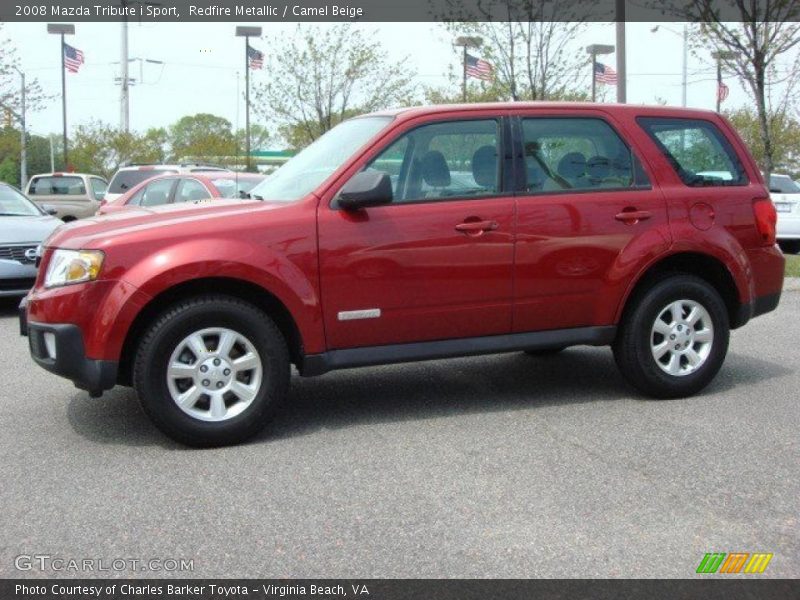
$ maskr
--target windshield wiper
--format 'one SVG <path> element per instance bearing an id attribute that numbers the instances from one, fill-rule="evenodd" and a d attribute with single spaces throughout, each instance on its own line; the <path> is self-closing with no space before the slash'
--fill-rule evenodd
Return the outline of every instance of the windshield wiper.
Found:
<path id="1" fill-rule="evenodd" d="M 250 195 L 252 196 L 248 195 L 251 197 L 261 201 L 265 200 L 264 199 L 262 196 L 255 194 Z"/>
<path id="2" fill-rule="evenodd" d="M 0 216 L 38 216 L 34 214 L 18 213 L 0 213 Z"/>

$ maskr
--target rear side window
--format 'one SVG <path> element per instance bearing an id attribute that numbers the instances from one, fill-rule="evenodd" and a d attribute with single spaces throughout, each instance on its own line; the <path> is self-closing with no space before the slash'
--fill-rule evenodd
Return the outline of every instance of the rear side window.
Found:
<path id="1" fill-rule="evenodd" d="M 30 195 L 46 195 L 73 196 L 86 195 L 86 188 L 82 178 L 75 176 L 44 176 L 35 178 L 30 188 Z"/>
<path id="2" fill-rule="evenodd" d="M 139 200 L 140 206 L 156 206 L 168 203 L 172 189 L 175 183 L 175 179 L 159 180 L 147 185 L 143 191 L 144 192 Z"/>
<path id="3" fill-rule="evenodd" d="M 131 170 L 118 171 L 113 178 L 108 187 L 108 192 L 114 194 L 123 194 L 140 183 L 155 176 L 171 173 L 176 173 L 177 171 L 173 169 L 133 169 Z"/>
<path id="4" fill-rule="evenodd" d="M 522 119 L 522 127 L 526 183 L 526 191 L 548 193 L 574 191 L 649 187 L 649 182 L 639 162 L 628 147 L 611 127 L 601 119 L 572 117 L 542 118 Z"/>
<path id="5" fill-rule="evenodd" d="M 744 185 L 748 183 L 748 178 L 738 157 L 728 141 L 715 125 L 708 121 L 693 119 L 640 117 L 636 120 L 650 136 L 686 185 L 694 187 Z"/>

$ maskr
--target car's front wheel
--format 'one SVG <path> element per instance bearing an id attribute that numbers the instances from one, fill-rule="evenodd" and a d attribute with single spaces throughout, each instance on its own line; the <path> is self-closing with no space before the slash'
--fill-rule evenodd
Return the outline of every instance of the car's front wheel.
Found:
<path id="1" fill-rule="evenodd" d="M 658 398 L 673 398 L 689 396 L 705 388 L 718 372 L 726 356 L 729 338 L 729 321 L 726 306 L 716 289 L 700 278 L 684 274 L 675 274 L 662 279 L 632 300 L 632 304 L 625 313 L 613 347 L 615 358 L 621 373 L 635 388 L 648 395 Z"/>
<path id="2" fill-rule="evenodd" d="M 175 440 L 191 446 L 216 446 L 241 442 L 261 430 L 277 405 L 287 394 L 289 375 L 289 362 L 286 344 L 279 330 L 267 315 L 250 304 L 225 296 L 204 296 L 182 302 L 162 313 L 147 330 L 138 349 L 134 369 L 134 385 L 143 408 L 159 429 Z"/>

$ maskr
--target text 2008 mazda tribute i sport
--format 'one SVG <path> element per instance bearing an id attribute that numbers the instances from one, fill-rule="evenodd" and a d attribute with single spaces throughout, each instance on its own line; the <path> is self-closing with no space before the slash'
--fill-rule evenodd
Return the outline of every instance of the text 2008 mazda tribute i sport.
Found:
<path id="1" fill-rule="evenodd" d="M 65 225 L 46 242 L 37 282 L 20 314 L 35 362 L 96 395 L 118 384 L 134 386 L 146 413 L 164 433 L 189 445 L 217 445 L 238 442 L 259 431 L 287 393 L 292 362 L 305 377 L 341 368 L 525 349 L 533 355 L 556 352 L 572 344 L 611 345 L 622 375 L 643 394 L 663 398 L 693 395 L 713 380 L 726 355 L 730 330 L 778 306 L 785 262 L 775 243 L 776 214 L 758 168 L 731 126 L 716 113 L 672 108 L 580 104 L 516 103 L 415 108 L 367 115 L 341 123 L 252 190 L 253 200 L 160 206 Z"/>

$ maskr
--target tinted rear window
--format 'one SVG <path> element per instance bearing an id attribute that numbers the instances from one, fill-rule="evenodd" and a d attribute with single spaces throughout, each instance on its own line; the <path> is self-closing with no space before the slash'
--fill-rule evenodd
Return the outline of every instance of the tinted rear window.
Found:
<path id="1" fill-rule="evenodd" d="M 125 193 L 138 184 L 153 177 L 169 173 L 176 173 L 177 171 L 170 169 L 138 169 L 130 170 L 118 171 L 109 185 L 107 191 L 108 193 L 121 194 Z"/>
<path id="2" fill-rule="evenodd" d="M 770 190 L 777 190 L 779 193 L 790 194 L 800 193 L 800 186 L 787 176 L 780 176 L 772 175 L 770 178 L 770 185 L 769 183 Z"/>
<path id="3" fill-rule="evenodd" d="M 73 196 L 86 195 L 86 188 L 82 178 L 75 176 L 44 176 L 34 178 L 30 187 L 30 195 L 46 195 Z"/>
<path id="4" fill-rule="evenodd" d="M 738 157 L 728 141 L 713 123 L 698 119 L 690 119 L 651 117 L 639 117 L 637 121 L 651 137 L 686 185 L 694 187 L 743 185 L 748 183 L 748 178 Z"/>

